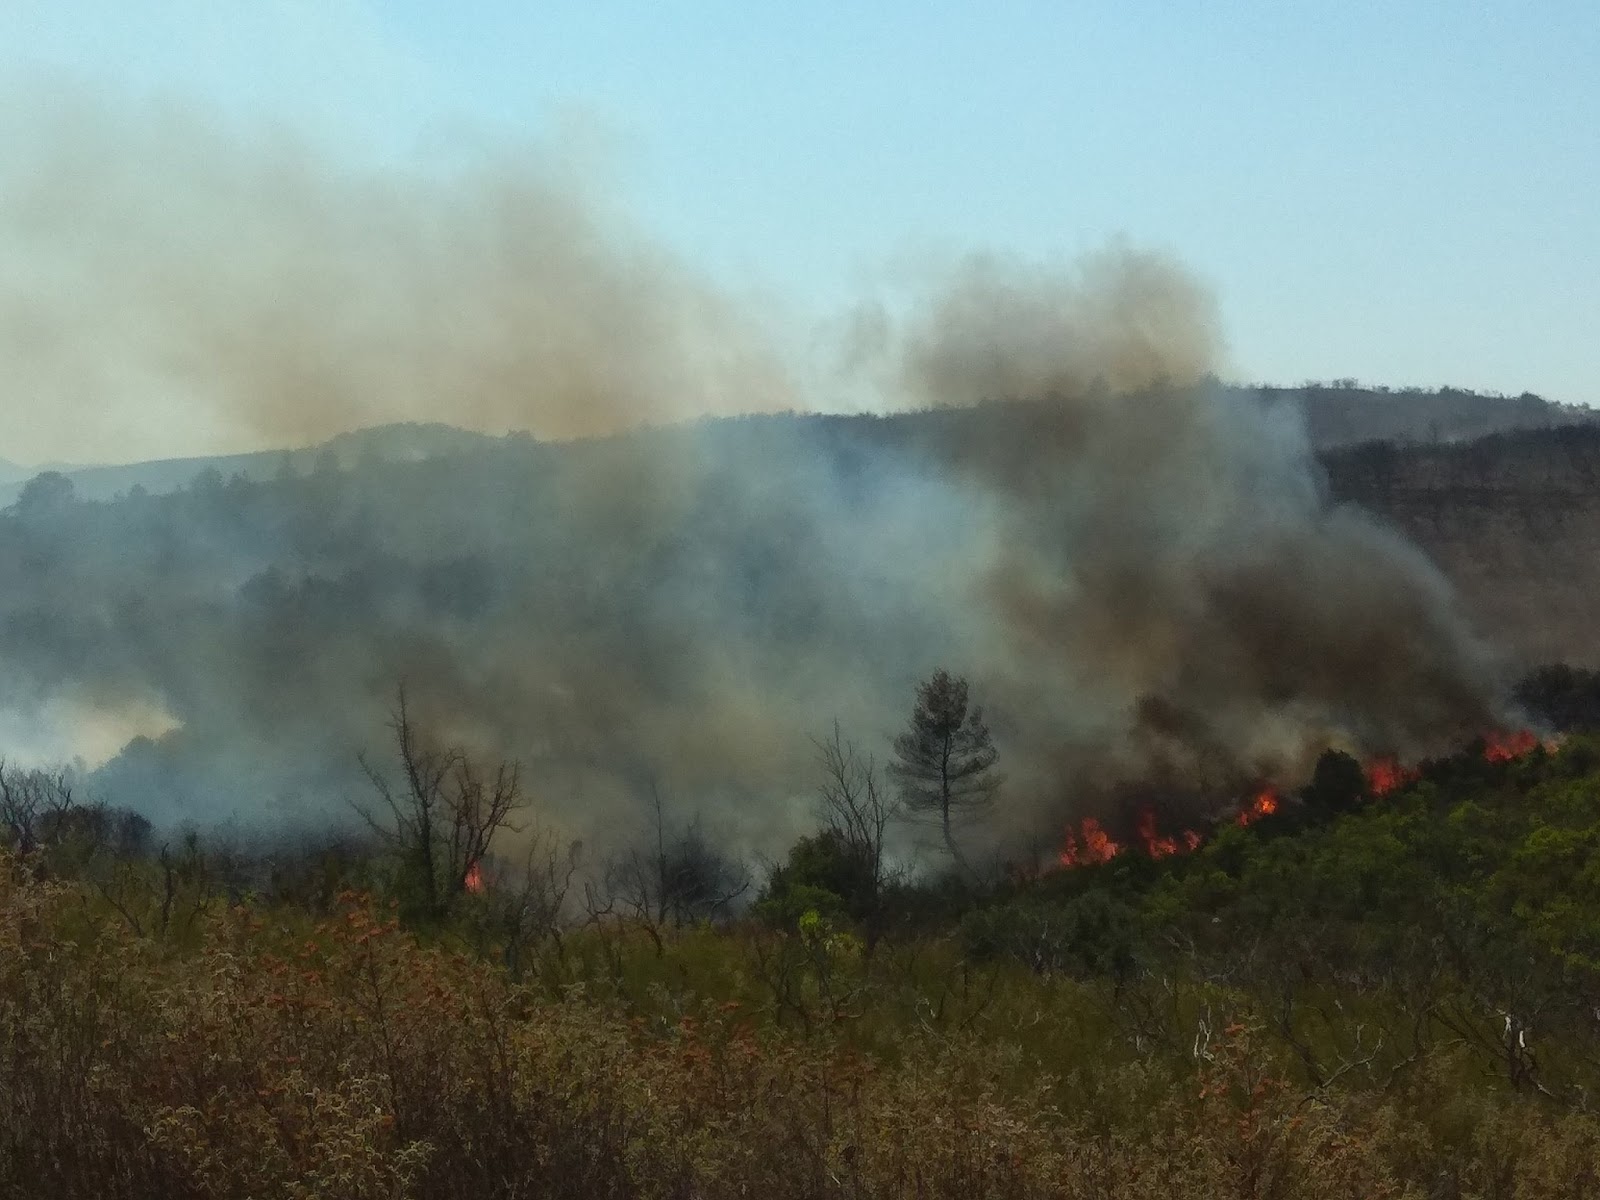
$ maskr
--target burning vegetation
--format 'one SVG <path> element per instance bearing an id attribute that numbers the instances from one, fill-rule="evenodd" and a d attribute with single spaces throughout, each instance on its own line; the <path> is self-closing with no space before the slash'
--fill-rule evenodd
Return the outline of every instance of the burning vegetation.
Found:
<path id="1" fill-rule="evenodd" d="M 234 480 L 215 467 L 180 485 L 87 503 L 61 474 L 33 479 L 0 516 L 0 708 L 38 741 L 90 759 L 76 734 L 137 724 L 92 763 L 86 783 L 162 824 L 308 822 L 365 786 L 352 757 L 382 722 L 395 680 L 410 680 L 451 743 L 534 771 L 566 837 L 623 851 L 655 788 L 684 797 L 747 858 L 778 853 L 808 822 L 796 794 L 817 728 L 899 730 L 907 692 L 945 662 L 985 701 L 964 749 L 970 777 L 899 758 L 908 810 L 936 830 L 944 859 L 976 863 L 1034 835 L 1081 779 L 1136 793 L 1162 779 L 1286 779 L 1328 745 L 1389 748 L 1414 761 L 1509 720 L 1490 659 L 1436 568 L 1393 530 L 1328 498 L 1300 410 L 1218 382 L 1224 339 L 1213 297 L 1170 257 L 1118 244 L 1076 260 L 1030 263 L 983 251 L 928 265 L 921 291 L 863 304 L 813 363 L 786 349 L 820 341 L 767 323 L 547 163 L 498 158 L 443 172 L 368 169 L 271 136 L 254 139 L 174 108 L 80 104 L 69 120 L 18 130 L 0 167 L 0 262 L 26 266 L 0 275 L 0 347 L 32 401 L 23 431 L 51 458 L 100 427 L 210 439 L 181 450 L 326 444 L 322 450 Z M 1165 809 L 1146 837 L 1140 808 L 1103 812 L 1073 853 L 1095 859 L 1116 843 L 1177 854 L 1214 813 Z M 389 462 L 361 427 L 424 418 L 470 429 Z M 879 417 L 823 416 L 844 395 Z M 458 861 L 434 893 L 461 891 L 469 864 Z M 675 424 L 679 417 L 808 412 Z"/>
<path id="2" fill-rule="evenodd" d="M 1104 864 L 1129 850 L 1155 860 L 1196 852 L 1209 836 L 1190 827 L 1170 833 L 1160 832 L 1155 808 L 1148 806 L 1140 808 L 1134 821 L 1133 836 L 1119 842 L 1096 817 L 1085 817 L 1065 829 L 1056 862 L 1062 868 Z M 1540 749 L 1552 754 L 1559 745 L 1558 739 L 1542 739 L 1530 729 L 1512 731 L 1492 730 L 1479 738 L 1482 760 L 1489 763 L 1512 762 Z M 1363 800 L 1379 800 L 1421 777 L 1423 767 L 1403 765 L 1395 756 L 1382 755 L 1371 758 L 1361 768 Z M 1213 817 L 1212 826 L 1230 821 L 1240 827 L 1247 827 L 1282 812 L 1287 801 L 1274 785 L 1262 784 L 1232 808 L 1231 815 Z M 1304 803 L 1303 799 L 1293 799 L 1288 804 Z"/>
<path id="3" fill-rule="evenodd" d="M 372 784 L 395 837 L 256 860 L 226 842 L 153 847 L 149 829 L 76 795 L 65 778 L 0 768 L 0 1019 L 18 1034 L 0 1063 L 0 1194 L 90 1197 L 328 1194 L 435 1198 L 684 1194 L 814 1200 L 817 1163 L 860 1196 L 956 1195 L 981 1200 L 1202 1200 L 1249 1193 L 1269 1173 L 1282 1200 L 1487 1195 L 1509 1176 L 1530 1200 L 1583 1200 L 1600 1167 L 1600 1123 L 1587 1108 L 1600 1074 L 1592 1001 L 1600 970 L 1594 846 L 1600 845 L 1600 743 L 1581 737 L 1559 747 L 1510 731 L 1414 769 L 1329 754 L 1297 795 L 1257 789 L 1207 835 L 1138 816 L 1124 844 L 1089 817 L 1066 836 L 1062 870 L 1003 883 L 906 877 L 883 857 L 883 835 L 898 813 L 878 766 L 838 732 L 816 745 L 820 828 L 773 868 L 745 920 L 709 921 L 707 847 L 658 825 L 605 895 L 585 887 L 581 914 L 566 910 L 571 869 L 555 857 L 518 879 L 471 848 L 494 839 L 523 797 L 462 751 L 438 747 L 396 712 L 391 790 Z M 1150 870 L 1088 870 L 1142 853 Z M 423 858 L 440 884 L 424 911 Z M 954 701 L 953 678 L 919 699 Z"/>
<path id="4" fill-rule="evenodd" d="M 188 479 L 88 498 L 59 470 L 22 482 L 0 516 L 0 730 L 74 771 L 0 770 L 0 1195 L 514 1197 L 1315 1198 L 1505 1196 L 1569 1195 L 1600 1177 L 1600 743 L 1558 748 L 1529 731 L 1442 573 L 1393 528 L 1330 497 L 1300 409 L 1219 381 L 1224 341 L 1212 297 L 1179 263 L 1120 244 L 1069 263 L 975 253 L 928 266 L 924 291 L 861 303 L 813 362 L 787 348 L 830 340 L 773 321 L 631 227 L 559 165 L 498 156 L 438 174 L 340 160 L 276 135 L 252 140 L 179 108 L 82 104 L 7 133 L 0 161 L 0 356 L 19 397 L 0 413 L 39 460 L 120 455 L 295 448 L 267 472 L 210 459 Z M 1594 717 L 1600 684 L 1557 670 L 1516 703 Z"/>

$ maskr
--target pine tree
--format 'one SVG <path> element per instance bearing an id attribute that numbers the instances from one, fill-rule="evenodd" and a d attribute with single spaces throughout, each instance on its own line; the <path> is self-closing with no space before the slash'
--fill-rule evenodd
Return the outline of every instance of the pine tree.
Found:
<path id="1" fill-rule="evenodd" d="M 946 847 L 957 865 L 966 866 L 955 836 L 957 826 L 990 806 L 998 781 L 992 769 L 998 756 L 980 709 L 968 707 L 968 685 L 965 679 L 952 677 L 942 668 L 919 687 L 909 729 L 894 740 L 895 762 L 891 767 L 907 811 L 938 820 Z"/>

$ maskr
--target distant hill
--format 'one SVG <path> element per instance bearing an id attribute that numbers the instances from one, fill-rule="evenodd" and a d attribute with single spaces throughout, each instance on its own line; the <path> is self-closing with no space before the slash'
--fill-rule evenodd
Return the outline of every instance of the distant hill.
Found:
<path id="1" fill-rule="evenodd" d="M 1417 444 L 1454 443 L 1501 432 L 1600 423 L 1600 410 L 1556 403 L 1530 393 L 1512 397 L 1449 388 L 1392 390 L 1340 382 L 1297 387 L 1236 387 L 1236 391 L 1257 393 L 1269 404 L 1299 405 L 1304 411 L 1312 444 L 1321 451 L 1371 441 Z M 285 471 L 302 475 L 310 473 L 320 460 L 348 468 L 364 462 L 415 462 L 434 457 L 469 453 L 504 439 L 439 423 L 398 423 L 345 433 L 311 447 L 221 456 L 183 458 L 121 465 L 22 467 L 0 459 L 0 509 L 12 503 L 24 482 L 46 468 L 68 474 L 80 498 L 105 500 L 138 488 L 162 494 L 184 487 L 205 471 L 263 481 Z M 529 440 L 528 434 L 511 433 L 506 440 Z"/>
<path id="2" fill-rule="evenodd" d="M 348 469 L 363 462 L 413 462 L 440 455 L 465 453 L 500 439 L 439 423 L 400 423 L 345 433 L 312 447 L 218 456 L 181 458 L 128 464 L 84 466 L 62 465 L 28 469 L 0 461 L 0 507 L 11 505 L 24 483 L 44 469 L 60 470 L 72 480 L 77 495 L 82 499 L 107 500 L 139 488 L 152 493 L 168 493 L 184 487 L 201 474 L 214 471 L 227 479 L 236 475 L 251 480 L 265 480 L 286 471 L 301 476 L 315 470 L 319 461 Z"/>
<path id="3" fill-rule="evenodd" d="M 1323 456 L 1331 493 L 1338 500 L 1354 503 L 1385 518 L 1416 542 L 1452 580 L 1475 625 L 1524 665 L 1560 661 L 1600 667 L 1600 426 L 1590 423 L 1579 427 L 1503 432 L 1470 442 L 1436 445 L 1367 444 L 1339 449 Z"/>
<path id="4" fill-rule="evenodd" d="M 1600 667 L 1600 426 L 1600 412 L 1527 394 L 1511 397 L 1449 389 L 1390 391 L 1338 383 L 1290 388 L 1250 388 L 1268 404 L 1300 405 L 1335 499 L 1355 504 L 1389 520 L 1428 554 L 1453 581 L 1473 622 L 1524 666 L 1559 660 Z M 497 461 L 534 443 L 528 435 L 489 436 L 444 425 L 411 423 L 354 431 L 308 448 L 108 466 L 62 467 L 82 500 L 107 500 L 142 489 L 152 495 L 179 491 L 205 475 L 253 480 L 439 459 Z M 793 436 L 794 423 L 811 424 L 841 447 L 878 441 L 960 445 L 968 440 L 972 411 L 908 414 L 886 421 L 868 417 L 770 417 L 708 421 L 732 453 Z M 0 460 L 0 508 L 7 507 L 37 470 Z M 577 455 L 539 456 L 544 463 L 587 461 L 591 454 L 576 446 Z M 990 409 L 985 421 L 1011 423 L 1007 414 Z"/>
<path id="5" fill-rule="evenodd" d="M 1298 404 L 1304 409 L 1311 440 L 1321 450 L 1370 441 L 1430 444 L 1466 441 L 1505 431 L 1548 428 L 1600 422 L 1600 410 L 1556 403 L 1529 392 L 1513 397 L 1448 388 L 1433 390 L 1364 387 L 1343 381 L 1332 384 L 1308 384 L 1298 388 L 1261 387 L 1257 389 L 1269 402 Z"/>
<path id="6" fill-rule="evenodd" d="M 442 423 L 418 423 L 410 422 L 385 425 L 341 434 L 303 454 L 317 456 L 332 452 L 343 466 L 352 466 L 364 461 L 399 462 L 416 462 L 446 454 L 469 453 L 499 439 Z M 528 440 L 531 435 L 515 433 L 506 436 L 513 440 Z"/>
<path id="7" fill-rule="evenodd" d="M 928 587 L 929 549 L 985 536 L 980 497 L 948 478 L 1014 479 L 1025 497 L 1035 463 L 1050 486 L 1071 458 L 1074 423 L 1040 420 L 1042 404 L 998 404 L 887 416 L 782 414 L 711 420 L 568 444 L 476 435 L 442 426 L 383 427 L 293 451 L 72 471 L 81 500 L 126 492 L 121 503 L 75 503 L 56 491 L 25 511 L 0 516 L 0 696 L 19 712 L 64 679 L 90 696 L 155 696 L 176 728 L 129 742 L 94 784 L 171 819 L 194 815 L 214 797 L 271 796 L 285 811 L 363 786 L 351 754 L 382 728 L 392 682 L 417 677 L 468 733 L 500 746 L 555 747 L 570 795 L 595 795 L 620 820 L 632 791 L 669 760 L 685 792 L 741 813 L 745 786 L 671 722 L 713 704 L 729 729 L 747 719 L 746 698 L 785 680 L 783 728 L 851 704 L 857 721 L 890 711 L 966 613 L 961 591 Z M 1600 667 L 1600 425 L 1591 420 L 1452 442 L 1443 422 L 1419 439 L 1415 419 L 1393 438 L 1322 450 L 1327 492 L 1399 527 L 1453 580 L 1473 624 L 1523 666 L 1555 660 Z M 769 756 L 764 726 L 729 744 L 762 787 L 786 788 L 810 759 L 805 740 Z M 1264 403 L 1410 408 L 1411 398 L 1282 392 Z M 1568 410 L 1488 397 L 1472 419 L 1555 421 Z M 1372 687 L 1385 688 L 1384 655 L 1404 653 L 1403 638 L 1359 646 L 1373 660 Z"/>

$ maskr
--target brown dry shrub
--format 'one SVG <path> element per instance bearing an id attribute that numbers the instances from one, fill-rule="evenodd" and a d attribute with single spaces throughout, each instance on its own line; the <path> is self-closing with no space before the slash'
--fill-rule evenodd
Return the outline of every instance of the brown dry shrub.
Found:
<path id="1" fill-rule="evenodd" d="M 1592 1194 L 1600 1148 L 1595 1121 L 1483 1094 L 1432 1124 L 1427 1109 L 1449 1107 L 1443 1070 L 1383 1103 L 1357 1094 L 1305 1095 L 1249 1028 L 1235 1027 L 1141 1118 L 1094 1132 L 1070 1123 L 1049 1104 L 1049 1080 L 1025 1090 L 1013 1050 L 961 1034 L 907 1034 L 890 1065 L 828 1038 L 787 1036 L 735 1005 L 705 1005 L 672 1023 L 641 1017 L 577 991 L 553 1001 L 464 954 L 418 944 L 387 911 L 348 896 L 336 916 L 315 925 L 215 904 L 201 915 L 202 949 L 186 953 L 140 937 L 71 885 L 39 883 L 8 861 L 0 868 L 0 1195 L 35 1197 L 472 1197 L 824 1200 L 872 1197 L 1139 1200 L 1551 1199 Z"/>

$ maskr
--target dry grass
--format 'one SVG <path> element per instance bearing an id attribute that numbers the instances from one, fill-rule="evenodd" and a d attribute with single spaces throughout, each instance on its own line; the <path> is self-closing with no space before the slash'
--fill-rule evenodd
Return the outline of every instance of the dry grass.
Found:
<path id="1" fill-rule="evenodd" d="M 1426 1118 L 1442 1105 L 1448 1072 L 1418 1072 L 1406 1095 L 1311 1097 L 1292 1088 L 1248 1027 L 1233 1027 L 1138 1119 L 1092 1133 L 1051 1106 L 1047 1083 L 1025 1088 L 1009 1056 L 971 1038 L 908 1034 L 890 1060 L 862 1054 L 827 1036 L 796 1037 L 732 1004 L 707 1004 L 670 1022 L 633 1015 L 579 987 L 554 1001 L 467 954 L 418 944 L 389 914 L 354 896 L 321 924 L 212 903 L 197 912 L 189 945 L 140 936 L 75 885 L 37 881 L 10 860 L 0 861 L 0 1194 L 22 1197 L 525 1197 L 556 1198 L 1046 1197 L 1184 1200 L 1188 1198 L 1574 1197 L 1595 1195 L 1600 1123 L 1486 1095 L 1452 1108 L 1454 1127 Z"/>

